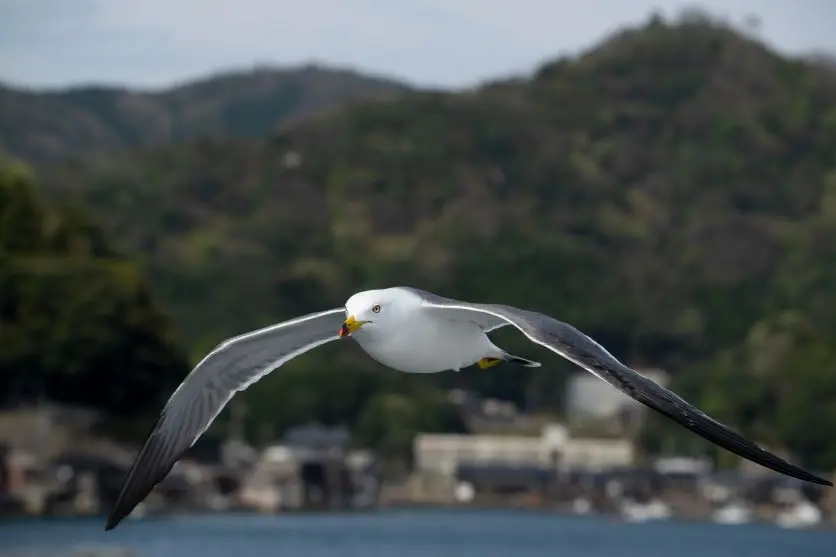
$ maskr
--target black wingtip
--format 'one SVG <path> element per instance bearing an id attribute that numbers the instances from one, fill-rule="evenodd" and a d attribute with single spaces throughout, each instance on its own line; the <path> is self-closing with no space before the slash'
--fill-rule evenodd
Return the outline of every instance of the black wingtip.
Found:
<path id="1" fill-rule="evenodd" d="M 124 512 L 122 505 L 120 500 L 113 508 L 108 516 L 106 524 L 104 530 L 109 531 L 113 529 L 121 523 L 121 522 L 129 513 Z"/>
<path id="2" fill-rule="evenodd" d="M 833 482 L 815 474 L 799 466 L 794 465 L 762 449 L 762 454 L 758 455 L 746 455 L 741 453 L 739 449 L 732 451 L 767 468 L 793 478 L 810 483 L 829 487 L 833 487 Z"/>
<path id="3" fill-rule="evenodd" d="M 132 509 L 126 509 L 124 505 L 124 501 L 120 500 L 112 507 L 107 519 L 107 521 L 104 529 L 106 532 L 112 530 L 122 522 L 130 513 Z"/>
<path id="4" fill-rule="evenodd" d="M 813 474 L 809 474 L 809 476 L 800 478 L 799 479 L 812 483 L 829 487 L 833 487 L 832 481 L 822 478 Z"/>
<path id="5" fill-rule="evenodd" d="M 105 531 L 110 531 L 134 511 L 137 506 L 168 473 L 182 454 L 183 450 L 173 448 L 168 440 L 160 435 L 161 417 L 143 445 L 130 468 L 117 497 L 110 511 L 105 527 Z"/>

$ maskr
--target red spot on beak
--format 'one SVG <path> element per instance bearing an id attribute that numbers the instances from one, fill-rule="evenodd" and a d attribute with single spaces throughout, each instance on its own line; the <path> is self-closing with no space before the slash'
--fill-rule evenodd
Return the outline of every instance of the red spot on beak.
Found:
<path id="1" fill-rule="evenodd" d="M 339 332 L 339 338 L 344 338 L 350 335 L 350 330 L 348 326 L 344 324 L 340 327 Z"/>

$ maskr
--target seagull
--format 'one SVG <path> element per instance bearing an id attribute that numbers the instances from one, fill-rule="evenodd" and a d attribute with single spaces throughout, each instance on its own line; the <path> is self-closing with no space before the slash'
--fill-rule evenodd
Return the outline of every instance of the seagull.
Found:
<path id="1" fill-rule="evenodd" d="M 541 363 L 510 354 L 492 343 L 487 333 L 511 325 L 530 340 L 569 360 L 629 396 L 715 444 L 774 471 L 815 484 L 833 486 L 831 482 L 786 461 L 751 442 L 660 385 L 621 363 L 597 342 L 570 325 L 543 314 L 506 305 L 471 303 L 444 297 L 412 287 L 393 287 L 359 292 L 349 298 L 344 307 L 312 313 L 225 340 L 202 359 L 172 394 L 132 465 L 108 517 L 105 530 L 113 529 L 164 479 L 181 456 L 204 433 L 231 398 L 288 361 L 319 346 L 338 339 L 353 338 L 370 357 L 384 365 L 406 373 L 435 373 L 477 365 L 484 370 L 503 362 L 537 368 Z"/>

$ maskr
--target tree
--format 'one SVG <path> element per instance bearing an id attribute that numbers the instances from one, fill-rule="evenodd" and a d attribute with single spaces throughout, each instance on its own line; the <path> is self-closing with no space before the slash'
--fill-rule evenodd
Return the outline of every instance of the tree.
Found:
<path id="1" fill-rule="evenodd" d="M 147 287 L 136 266 L 112 253 L 101 230 L 78 209 L 55 210 L 42 200 L 30 174 L 21 166 L 5 162 L 0 165 L 0 404 L 14 404 L 46 399 L 98 408 L 114 416 L 129 418 L 158 411 L 162 400 L 187 372 L 187 362 L 175 344 L 165 316 L 151 299 Z"/>

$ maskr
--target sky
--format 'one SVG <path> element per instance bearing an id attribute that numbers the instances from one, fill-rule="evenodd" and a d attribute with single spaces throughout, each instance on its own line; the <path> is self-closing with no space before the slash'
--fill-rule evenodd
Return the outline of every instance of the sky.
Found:
<path id="1" fill-rule="evenodd" d="M 696 6 L 741 25 L 749 15 L 760 19 L 758 36 L 777 50 L 790 54 L 804 54 L 813 50 L 836 53 L 836 3 L 831 0 L 706 0 L 698 3 L 664 0 L 457 0 L 0 0 L 0 82 L 16 86 L 51 88 L 91 84 L 121 85 L 146 89 L 158 89 L 221 71 L 245 69 L 258 65 L 290 66 L 313 62 L 402 79 L 416 86 L 464 88 L 489 79 L 529 72 L 544 61 L 588 49 L 616 29 L 645 21 L 653 11 L 672 17 L 684 8 Z"/>

